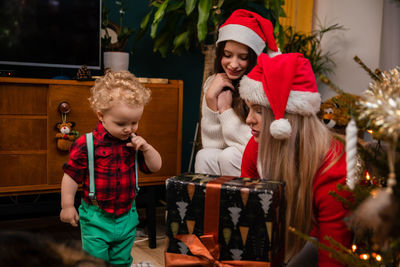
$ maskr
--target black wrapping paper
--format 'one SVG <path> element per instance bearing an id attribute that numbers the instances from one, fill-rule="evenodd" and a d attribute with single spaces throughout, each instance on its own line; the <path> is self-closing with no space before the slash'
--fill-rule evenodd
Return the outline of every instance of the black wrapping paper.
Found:
<path id="1" fill-rule="evenodd" d="M 283 261 L 284 243 L 285 211 L 284 186 L 283 182 L 268 181 L 259 179 L 233 177 L 231 181 L 225 182 L 221 187 L 220 202 L 215 201 L 215 205 L 220 207 L 219 226 L 219 232 L 220 260 L 242 260 L 271 262 L 273 266 L 281 266 Z M 192 255 L 185 244 L 173 237 L 178 234 L 194 234 L 198 236 L 203 235 L 204 215 L 204 206 L 206 183 L 220 176 L 196 174 L 184 174 L 167 179 L 166 183 L 167 203 L 167 227 L 166 231 L 169 241 L 166 252 Z"/>

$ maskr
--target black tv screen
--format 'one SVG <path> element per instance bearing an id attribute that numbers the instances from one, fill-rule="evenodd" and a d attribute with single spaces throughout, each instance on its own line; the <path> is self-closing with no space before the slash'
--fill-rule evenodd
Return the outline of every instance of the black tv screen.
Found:
<path id="1" fill-rule="evenodd" d="M 78 68 L 84 64 L 93 69 L 101 69 L 101 63 L 100 31 L 101 25 L 101 0 L 0 0 L 0 64 L 7 65 L 34 66 L 45 67 Z"/>

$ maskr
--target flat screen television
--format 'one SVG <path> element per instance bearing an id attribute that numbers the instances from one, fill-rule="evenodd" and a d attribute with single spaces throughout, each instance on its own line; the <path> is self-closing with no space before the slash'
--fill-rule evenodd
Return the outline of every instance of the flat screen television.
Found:
<path id="1" fill-rule="evenodd" d="M 100 35 L 101 25 L 101 0 L 0 0 L 0 69 L 6 66 L 25 66 L 59 68 L 78 68 L 85 64 L 91 69 L 101 69 L 101 39 Z"/>

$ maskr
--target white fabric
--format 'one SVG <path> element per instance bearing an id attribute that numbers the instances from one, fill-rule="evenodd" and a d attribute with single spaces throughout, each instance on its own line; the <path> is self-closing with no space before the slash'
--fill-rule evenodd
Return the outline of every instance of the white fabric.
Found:
<path id="1" fill-rule="evenodd" d="M 208 148 L 204 148 L 198 151 L 196 155 L 195 166 L 195 172 L 198 173 L 217 175 L 240 176 L 240 170 L 242 158 L 243 153 L 234 147 L 228 147 L 224 149 Z"/>
<path id="2" fill-rule="evenodd" d="M 220 28 L 218 32 L 218 39 L 216 42 L 217 45 L 219 42 L 232 40 L 243 44 L 252 48 L 257 55 L 260 55 L 266 45 L 266 41 L 265 41 L 254 31 L 248 27 L 238 24 L 229 24 Z"/>
<path id="3" fill-rule="evenodd" d="M 219 175 L 229 175 L 240 176 L 240 170 L 242 155 L 247 144 L 251 136 L 251 128 L 241 120 L 232 109 L 227 110 L 221 114 L 210 109 L 207 105 L 205 98 L 206 93 L 209 86 L 215 75 L 211 75 L 206 81 L 204 85 L 204 96 L 202 102 L 201 135 L 203 149 L 197 152 L 195 163 L 195 172 Z M 212 151 L 210 154 L 208 151 Z"/>
<path id="4" fill-rule="evenodd" d="M 273 121 L 270 125 L 270 132 L 273 137 L 280 140 L 289 138 L 291 134 L 292 130 L 291 126 L 288 120 L 283 118 L 281 118 L 281 119 Z"/>
<path id="5" fill-rule="evenodd" d="M 220 42 L 224 41 L 228 41 L 232 40 L 240 43 L 250 47 L 257 55 L 261 54 L 266 46 L 266 42 L 255 32 L 251 29 L 245 26 L 237 24 L 229 24 L 219 29 L 218 38 L 216 45 Z M 271 57 L 282 54 L 279 48 L 276 52 L 269 49 L 267 49 L 267 54 Z"/>
<path id="6" fill-rule="evenodd" d="M 221 114 L 210 109 L 207 105 L 205 98 L 206 93 L 209 86 L 215 75 L 211 75 L 206 81 L 204 87 L 204 95 L 202 103 L 201 133 L 202 141 L 202 146 L 205 148 L 213 148 L 224 149 L 230 146 L 236 147 L 242 154 L 248 141 L 251 137 L 251 128 L 246 124 L 234 113 L 233 109 L 227 110 Z"/>
<path id="7" fill-rule="evenodd" d="M 286 107 L 286 112 L 303 115 L 304 116 L 315 114 L 320 110 L 321 101 L 321 97 L 319 93 L 315 92 L 301 91 L 297 91 L 291 90 L 289 96 L 288 101 Z M 253 103 L 268 107 L 270 106 L 269 101 L 264 91 L 262 82 L 251 79 L 246 75 L 241 79 L 239 90 L 241 98 L 249 101 Z"/>
<path id="8" fill-rule="evenodd" d="M 271 57 L 271 58 L 281 54 L 283 53 L 281 51 L 279 47 L 277 52 L 276 50 L 276 52 L 269 49 L 267 51 L 268 56 Z"/>

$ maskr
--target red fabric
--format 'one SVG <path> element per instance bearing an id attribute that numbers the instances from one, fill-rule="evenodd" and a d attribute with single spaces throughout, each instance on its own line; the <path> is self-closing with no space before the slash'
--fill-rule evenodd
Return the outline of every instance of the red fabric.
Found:
<path id="1" fill-rule="evenodd" d="M 346 174 L 346 163 L 344 150 L 344 146 L 341 142 L 334 140 L 332 144 L 330 152 L 328 153 L 324 163 L 317 173 L 314 179 L 313 190 L 313 204 L 314 214 L 316 221 L 310 233 L 311 236 L 315 236 L 319 241 L 328 245 L 328 241 L 323 238 L 328 235 L 350 249 L 351 243 L 351 234 L 343 220 L 347 214 L 347 210 L 340 201 L 329 195 L 329 191 L 337 191 L 336 186 L 340 183 L 345 184 Z M 244 151 L 241 168 L 242 170 L 241 177 L 260 178 L 257 169 L 257 160 L 258 144 L 251 138 Z M 320 249 L 319 251 L 318 266 L 325 267 L 344 266 L 328 256 L 328 252 Z M 344 197 L 351 199 L 351 195 L 340 193 Z M 332 162 L 336 162 L 331 166 Z"/>
<path id="2" fill-rule="evenodd" d="M 276 43 L 273 34 L 273 26 L 271 22 L 258 14 L 247 10 L 242 9 L 238 9 L 232 13 L 232 15 L 228 18 L 224 24 L 220 26 L 220 29 L 225 26 L 231 24 L 238 24 L 249 28 L 252 30 L 266 42 L 269 49 L 276 52 L 278 51 Z"/>
<path id="3" fill-rule="evenodd" d="M 279 56 L 272 58 L 265 54 L 262 54 L 258 57 L 257 64 L 262 66 L 264 75 L 262 77 L 262 82 L 265 93 L 267 97 L 276 120 L 282 119 L 284 116 L 290 92 L 291 91 L 296 69 L 297 58 L 303 56 L 297 52 L 283 56 Z"/>
<path id="4" fill-rule="evenodd" d="M 318 93 L 318 91 L 314 72 L 313 72 L 311 64 L 308 59 L 304 58 L 303 55 L 302 56 L 297 58 L 296 69 L 294 75 L 294 77 L 292 87 L 292 91 L 300 91 L 305 92 Z"/>
<path id="5" fill-rule="evenodd" d="M 93 138 L 95 154 L 95 194 L 100 208 L 109 213 L 120 215 L 130 210 L 135 196 L 136 180 L 134 168 L 135 160 L 134 161 L 135 151 L 132 147 L 125 146 L 131 140 L 122 141 L 110 135 L 99 122 L 96 128 L 93 132 Z M 75 141 L 71 147 L 69 161 L 63 167 L 65 173 L 72 177 L 78 184 L 83 183 L 83 197 L 84 201 L 91 203 L 88 197 L 89 189 L 89 181 L 86 136 L 83 135 Z M 143 153 L 139 151 L 138 159 L 139 169 L 145 173 L 150 173 L 145 163 Z"/>
<path id="6" fill-rule="evenodd" d="M 317 237 L 319 241 L 327 245 L 330 245 L 328 241 L 323 238 L 328 235 L 345 246 L 345 247 L 350 248 L 351 244 L 351 233 L 343 220 L 349 211 L 345 208 L 344 208 L 341 202 L 329 194 L 330 191 L 337 191 L 337 183 L 346 184 L 346 155 L 343 143 L 335 140 L 331 148 L 331 153 L 328 154 L 325 162 L 316 175 L 313 186 L 313 191 L 314 195 L 313 200 L 313 207 L 315 216 L 317 220 L 316 224 L 314 224 L 310 235 Z M 319 266 L 334 267 L 343 266 L 343 265 L 329 257 L 328 253 L 324 250 L 319 250 Z M 351 194 L 340 192 L 341 195 L 351 200 L 352 198 Z M 329 168 L 331 162 L 336 160 L 338 161 L 333 166 Z M 341 157 L 337 160 L 337 156 Z"/>
<path id="7" fill-rule="evenodd" d="M 243 158 L 242 156 L 241 171 L 241 177 L 252 178 L 260 178 L 257 169 L 258 146 L 258 145 L 255 141 L 254 137 L 255 136 L 251 137 L 244 151 Z"/>
<path id="8" fill-rule="evenodd" d="M 249 78 L 257 81 L 262 82 L 264 91 L 266 95 L 276 120 L 283 118 L 285 113 L 286 107 L 289 97 L 291 91 L 298 91 L 314 93 L 318 93 L 315 77 L 309 61 L 300 53 L 289 53 L 275 56 L 275 57 L 270 58 L 267 54 L 261 53 L 257 60 L 257 64 L 247 76 Z"/>

